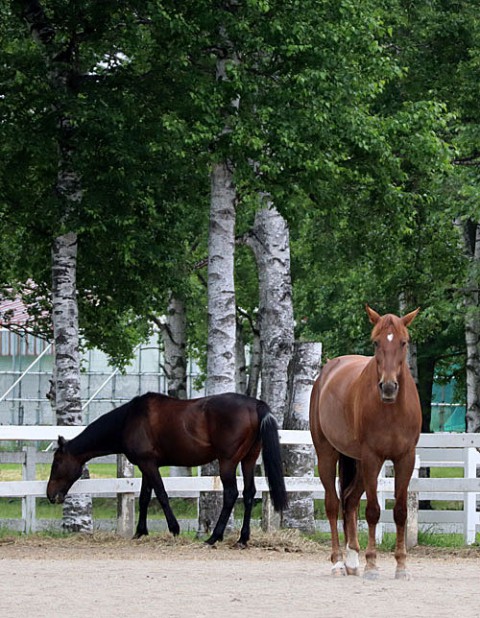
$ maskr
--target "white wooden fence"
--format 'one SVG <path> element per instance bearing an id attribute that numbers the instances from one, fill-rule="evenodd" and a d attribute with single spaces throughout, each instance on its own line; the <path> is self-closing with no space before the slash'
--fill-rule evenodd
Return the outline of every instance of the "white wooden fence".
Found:
<path id="1" fill-rule="evenodd" d="M 417 449 L 417 467 L 410 484 L 409 512 L 410 544 L 414 544 L 418 527 L 436 532 L 462 532 L 468 545 L 474 542 L 477 529 L 480 525 L 480 513 L 476 512 L 477 496 L 480 492 L 480 479 L 476 475 L 480 462 L 480 434 L 443 434 L 422 434 Z M 35 480 L 35 463 L 51 461 L 51 454 L 37 453 L 35 446 L 29 446 L 21 453 L 0 453 L 0 463 L 14 460 L 23 465 L 23 481 L 0 481 L 0 497 L 22 497 L 23 529 L 28 532 L 35 530 L 35 498 L 45 496 L 46 481 Z M 69 493 L 86 493 L 97 495 L 117 494 L 122 500 L 117 529 L 121 533 L 128 535 L 133 531 L 132 504 L 140 489 L 140 478 L 122 478 L 78 480 L 71 489 Z M 54 441 L 60 432 L 66 438 L 72 438 L 84 429 L 80 426 L 18 426 L 2 425 L 0 429 L 0 441 Z M 166 490 L 171 497 L 188 496 L 196 497 L 200 491 L 222 491 L 222 486 L 219 477 L 173 477 L 164 479 Z M 382 508 L 382 513 L 377 536 L 380 541 L 384 532 L 393 528 L 393 511 L 385 508 L 386 500 L 393 498 L 394 481 L 386 464 L 378 480 L 379 498 Z M 312 492 L 315 498 L 323 498 L 324 494 L 320 480 L 312 476 L 298 478 L 286 477 L 287 492 Z M 463 478 L 418 478 L 418 469 L 420 467 L 458 467 L 463 469 Z M 463 503 L 463 510 L 440 510 L 418 511 L 414 507 L 418 500 L 459 501 Z M 312 444 L 309 431 L 279 431 L 282 444 Z M 265 477 L 256 477 L 258 495 L 269 490 Z M 238 478 L 239 490 L 243 488 L 242 478 Z"/>

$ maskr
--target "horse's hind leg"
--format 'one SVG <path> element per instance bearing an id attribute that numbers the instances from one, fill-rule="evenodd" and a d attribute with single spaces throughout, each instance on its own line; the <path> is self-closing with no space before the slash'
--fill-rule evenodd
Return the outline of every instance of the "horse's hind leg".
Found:
<path id="1" fill-rule="evenodd" d="M 140 463 L 139 461 L 138 465 L 148 484 L 154 491 L 156 496 L 160 503 L 165 515 L 169 531 L 174 535 L 178 535 L 180 531 L 178 522 L 170 506 L 168 497 L 159 471 L 154 462 Z"/>
<path id="2" fill-rule="evenodd" d="M 223 505 L 217 522 L 211 535 L 206 541 L 207 544 L 212 545 L 219 540 L 223 540 L 223 535 L 231 513 L 239 494 L 236 479 L 236 465 L 228 464 L 220 461 L 220 476 L 223 486 Z"/>
<path id="3" fill-rule="evenodd" d="M 365 555 L 366 559 L 366 564 L 364 573 L 364 577 L 368 579 L 376 579 L 378 576 L 378 569 L 376 563 L 377 552 L 376 551 L 376 541 L 375 534 L 381 511 L 377 495 L 377 480 L 383 461 L 373 454 L 363 453 L 361 464 L 367 500 L 366 515 L 368 526 L 368 543 Z"/>
<path id="4" fill-rule="evenodd" d="M 325 508 L 331 531 L 331 550 L 332 575 L 340 575 L 345 574 L 345 568 L 343 560 L 343 555 L 340 546 L 338 532 L 338 518 L 340 501 L 337 494 L 336 485 L 336 469 L 338 458 L 338 452 L 325 440 L 320 443 L 317 440 L 315 444 L 317 451 L 319 476 L 325 491 Z"/>
<path id="5" fill-rule="evenodd" d="M 251 516 L 256 490 L 254 480 L 255 465 L 258 457 L 259 451 L 257 451 L 251 456 L 242 460 L 241 464 L 244 484 L 243 496 L 244 506 L 244 515 L 240 538 L 237 544 L 240 547 L 246 547 L 250 537 L 250 528 Z"/>
<path id="6" fill-rule="evenodd" d="M 137 525 L 136 532 L 133 538 L 139 538 L 148 535 L 147 520 L 147 513 L 149 504 L 151 499 L 152 489 L 148 483 L 144 474 L 142 474 L 142 480 L 140 493 L 139 500 L 139 517 Z"/>
<path id="7" fill-rule="evenodd" d="M 359 563 L 359 554 L 360 548 L 358 540 L 358 505 L 361 497 L 364 491 L 364 486 L 361 472 L 358 465 L 356 465 L 355 475 L 348 486 L 343 490 L 342 501 L 346 547 L 346 557 L 345 564 L 347 575 L 359 575 L 360 564 Z"/>

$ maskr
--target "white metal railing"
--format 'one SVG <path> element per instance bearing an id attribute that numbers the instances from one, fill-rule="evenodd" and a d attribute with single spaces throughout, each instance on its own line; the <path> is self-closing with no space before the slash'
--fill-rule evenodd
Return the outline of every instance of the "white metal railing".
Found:
<path id="1" fill-rule="evenodd" d="M 51 348 L 53 344 L 49 343 L 45 349 L 39 354 L 14 382 L 0 397 L 0 402 L 6 399 L 6 398 L 21 381 L 30 371 L 41 359 Z"/>

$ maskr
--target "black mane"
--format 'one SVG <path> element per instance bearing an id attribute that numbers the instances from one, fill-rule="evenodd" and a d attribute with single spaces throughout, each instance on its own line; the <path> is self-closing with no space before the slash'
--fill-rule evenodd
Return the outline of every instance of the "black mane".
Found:
<path id="1" fill-rule="evenodd" d="M 138 414 L 139 403 L 140 409 L 144 410 L 143 401 L 147 395 L 141 397 L 137 397 L 113 410 L 99 417 L 85 428 L 78 436 L 69 442 L 69 449 L 72 454 L 77 454 L 89 451 L 94 451 L 108 453 L 113 453 L 122 452 L 123 443 L 122 440 L 126 418 L 132 413 L 136 412 Z"/>

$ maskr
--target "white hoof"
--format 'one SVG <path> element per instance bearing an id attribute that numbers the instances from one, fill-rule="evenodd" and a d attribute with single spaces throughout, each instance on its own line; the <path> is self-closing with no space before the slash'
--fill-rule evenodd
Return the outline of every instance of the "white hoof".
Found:
<path id="1" fill-rule="evenodd" d="M 333 577 L 341 577 L 346 575 L 346 570 L 345 565 L 343 562 L 339 561 L 334 565 L 332 566 L 331 573 Z"/>
<path id="2" fill-rule="evenodd" d="M 348 567 L 347 565 L 346 569 L 347 575 L 352 576 L 359 576 L 360 574 L 360 570 L 358 567 L 354 568 Z"/>
<path id="3" fill-rule="evenodd" d="M 410 579 L 410 575 L 408 571 L 405 569 L 397 569 L 395 573 L 395 579 L 402 580 L 408 580 Z"/>

